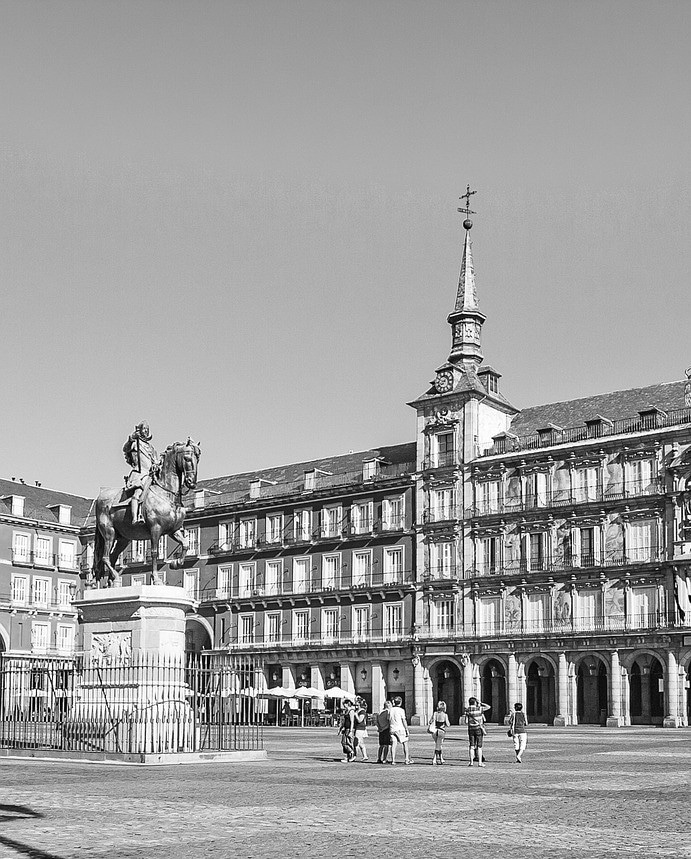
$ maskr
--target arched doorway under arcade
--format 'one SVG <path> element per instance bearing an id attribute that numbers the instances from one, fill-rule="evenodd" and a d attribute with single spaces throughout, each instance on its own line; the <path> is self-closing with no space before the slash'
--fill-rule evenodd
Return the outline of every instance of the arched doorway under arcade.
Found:
<path id="1" fill-rule="evenodd" d="M 643 654 L 634 660 L 629 670 L 629 701 L 631 724 L 636 725 L 661 725 L 664 718 L 664 680 L 663 667 L 659 659 L 651 654 Z"/>
<path id="2" fill-rule="evenodd" d="M 508 712 L 506 681 L 504 666 L 497 659 L 491 659 L 482 667 L 481 680 L 481 695 L 483 703 L 490 705 L 491 709 L 486 714 L 487 721 L 503 725 L 504 719 Z"/>
<path id="3" fill-rule="evenodd" d="M 555 675 L 553 665 L 547 660 L 537 656 L 529 662 L 525 675 L 526 679 L 526 712 L 529 723 L 540 723 L 553 724 L 557 712 L 556 701 Z M 509 702 L 510 708 L 515 702 Z"/>
<path id="4" fill-rule="evenodd" d="M 433 687 L 433 708 L 441 700 L 445 702 L 447 707 L 447 714 L 452 725 L 457 725 L 463 714 L 463 701 L 461 675 L 460 668 L 453 662 L 446 659 L 435 664 L 430 671 Z"/>
<path id="5" fill-rule="evenodd" d="M 198 616 L 193 615 L 186 618 L 185 629 L 185 651 L 190 652 L 198 653 L 203 650 L 207 650 L 211 649 L 212 634 L 208 621 Z"/>
<path id="6" fill-rule="evenodd" d="M 592 724 L 605 725 L 608 713 L 608 673 L 606 664 L 596 655 L 588 655 L 581 660 L 576 670 L 576 684 L 577 720 L 578 724 Z"/>

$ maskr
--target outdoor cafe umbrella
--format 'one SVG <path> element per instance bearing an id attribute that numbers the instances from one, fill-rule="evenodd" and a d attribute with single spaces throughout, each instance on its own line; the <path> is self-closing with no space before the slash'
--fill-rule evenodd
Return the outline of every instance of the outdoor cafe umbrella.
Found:
<path id="1" fill-rule="evenodd" d="M 328 689 L 324 690 L 324 696 L 326 697 L 338 699 L 347 699 L 355 701 L 357 696 L 355 694 L 342 689 L 341 687 L 335 686 Z"/>

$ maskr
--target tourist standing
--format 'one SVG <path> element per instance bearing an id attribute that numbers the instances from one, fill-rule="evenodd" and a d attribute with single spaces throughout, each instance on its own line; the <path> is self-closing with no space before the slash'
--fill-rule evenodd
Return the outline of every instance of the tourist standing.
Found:
<path id="1" fill-rule="evenodd" d="M 358 697 L 353 711 L 354 717 L 354 733 L 355 757 L 357 758 L 358 749 L 362 755 L 363 762 L 369 762 L 366 745 L 366 740 L 368 736 L 367 727 L 367 714 L 366 703 L 363 698 Z"/>
<path id="2" fill-rule="evenodd" d="M 433 765 L 443 765 L 445 762 L 443 758 L 443 744 L 446 734 L 446 729 L 451 725 L 446 710 L 446 705 L 444 701 L 439 701 L 435 712 L 429 724 L 429 730 L 433 737 L 435 742 L 435 748 L 433 760 Z"/>
<path id="3" fill-rule="evenodd" d="M 405 764 L 412 764 L 409 754 L 409 731 L 405 712 L 402 706 L 402 700 L 399 695 L 392 699 L 393 705 L 389 714 L 391 738 L 391 765 L 395 765 L 396 752 L 397 746 L 400 742 L 403 748 L 405 759 Z"/>
<path id="4" fill-rule="evenodd" d="M 465 721 L 468 727 L 469 749 L 469 762 L 468 766 L 472 767 L 474 759 L 477 753 L 478 767 L 484 767 L 483 754 L 482 750 L 483 744 L 483 739 L 486 732 L 484 726 L 485 718 L 483 713 L 492 708 L 489 705 L 479 702 L 474 696 L 469 699 L 469 704 L 465 711 Z"/>
<path id="5" fill-rule="evenodd" d="M 377 763 L 384 764 L 387 760 L 391 743 L 390 718 L 390 711 L 392 707 L 392 702 L 387 699 L 382 710 L 377 716 L 376 722 L 378 733 L 378 739 L 379 745 Z"/>
<path id="6" fill-rule="evenodd" d="M 344 756 L 342 762 L 348 763 L 353 761 L 355 755 L 354 744 L 355 725 L 353 704 L 349 701 L 344 701 L 343 708 L 343 712 L 339 729 L 339 734 L 341 738 L 341 743 Z"/>
<path id="7" fill-rule="evenodd" d="M 509 717 L 509 728 L 508 733 L 513 739 L 513 744 L 517 763 L 522 763 L 522 755 L 525 750 L 527 743 L 527 730 L 528 722 L 521 703 L 517 702 Z"/>

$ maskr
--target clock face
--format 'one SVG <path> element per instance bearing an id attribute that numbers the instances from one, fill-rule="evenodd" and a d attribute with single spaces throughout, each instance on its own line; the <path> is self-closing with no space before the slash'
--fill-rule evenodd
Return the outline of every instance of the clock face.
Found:
<path id="1" fill-rule="evenodd" d="M 447 370 L 448 371 L 439 372 L 435 381 L 435 386 L 438 392 L 443 393 L 451 390 L 453 383 L 453 373 Z"/>

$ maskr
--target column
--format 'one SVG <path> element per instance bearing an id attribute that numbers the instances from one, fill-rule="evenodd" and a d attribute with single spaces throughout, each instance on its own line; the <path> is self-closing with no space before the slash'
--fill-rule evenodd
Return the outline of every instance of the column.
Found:
<path id="1" fill-rule="evenodd" d="M 624 724 L 621 714 L 621 668 L 617 649 L 611 652 L 611 666 L 609 690 L 609 712 L 606 723 L 607 727 L 620 727 Z"/>
<path id="2" fill-rule="evenodd" d="M 666 707 L 667 713 L 663 721 L 663 727 L 680 727 L 680 720 L 678 714 L 678 667 L 676 657 L 670 649 L 667 655 L 667 668 L 665 680 L 666 692 Z"/>
<path id="3" fill-rule="evenodd" d="M 381 661 L 372 661 L 371 666 L 372 696 L 372 713 L 379 713 L 383 709 L 386 698 L 386 693 L 383 668 Z"/>
<path id="4" fill-rule="evenodd" d="M 508 700 L 507 705 L 509 709 L 512 709 L 514 704 L 519 701 L 517 689 L 517 663 L 515 654 L 509 652 L 507 659 L 508 668 L 507 675 L 507 688 Z"/>
<path id="5" fill-rule="evenodd" d="M 282 667 L 282 684 L 283 688 L 290 689 L 295 688 L 295 682 L 293 670 L 293 666 L 288 665 Z"/>
<path id="6" fill-rule="evenodd" d="M 411 725 L 417 725 L 424 724 L 426 720 L 424 688 L 424 670 L 419 656 L 415 656 L 412 661 L 413 671 L 414 711 L 414 713 L 411 718 Z"/>
<path id="7" fill-rule="evenodd" d="M 641 676 L 641 694 L 642 714 L 641 718 L 643 724 L 651 724 L 651 675 L 649 666 L 645 666 L 642 671 Z"/>
<path id="8" fill-rule="evenodd" d="M 355 686 L 353 674 L 353 667 L 352 663 L 346 662 L 340 662 L 340 674 L 341 678 L 340 685 L 342 689 L 354 695 L 355 693 Z"/>
<path id="9" fill-rule="evenodd" d="M 463 672 L 463 690 L 464 708 L 468 707 L 468 701 L 471 696 L 475 696 L 473 681 L 473 664 L 468 654 L 464 654 L 462 658 Z"/>
<path id="10" fill-rule="evenodd" d="M 318 689 L 323 692 L 324 688 L 324 684 L 323 675 L 322 671 L 319 665 L 312 665 L 310 672 L 310 684 L 313 688 Z"/>
<path id="11" fill-rule="evenodd" d="M 558 656 L 557 681 L 557 714 L 554 720 L 554 726 L 564 727 L 569 724 L 568 711 L 568 667 L 565 653 L 561 652 Z"/>

